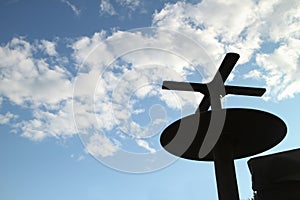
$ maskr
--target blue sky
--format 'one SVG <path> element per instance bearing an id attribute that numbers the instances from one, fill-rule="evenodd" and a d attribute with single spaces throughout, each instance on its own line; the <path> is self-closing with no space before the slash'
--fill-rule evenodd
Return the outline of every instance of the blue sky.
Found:
<path id="1" fill-rule="evenodd" d="M 265 87 L 268 92 L 261 98 L 251 97 L 229 96 L 224 99 L 224 106 L 254 108 L 274 113 L 285 121 L 288 127 L 288 134 L 280 144 L 263 154 L 298 148 L 300 143 L 299 129 L 300 73 L 300 4 L 297 0 L 285 1 L 219 1 L 133 0 L 101 0 L 85 1 L 65 0 L 41 1 L 3 0 L 0 4 L 0 156 L 0 199 L 10 200 L 25 199 L 79 199 L 140 199 L 217 199 L 213 164 L 177 159 L 164 151 L 159 144 L 159 136 L 164 127 L 181 117 L 193 113 L 203 95 L 189 92 L 161 91 L 161 84 L 163 80 L 204 82 L 211 78 L 227 52 L 237 52 L 242 56 L 226 83 L 234 85 Z M 246 162 L 249 158 L 235 161 L 241 200 L 252 197 L 251 178 Z"/>

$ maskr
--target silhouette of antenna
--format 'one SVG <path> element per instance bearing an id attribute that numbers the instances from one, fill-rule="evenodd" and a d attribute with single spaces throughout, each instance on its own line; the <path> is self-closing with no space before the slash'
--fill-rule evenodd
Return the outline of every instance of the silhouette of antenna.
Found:
<path id="1" fill-rule="evenodd" d="M 197 111 L 207 111 L 211 105 L 211 101 L 209 92 L 208 88 L 215 85 L 219 77 L 224 84 L 229 75 L 233 69 L 240 56 L 236 53 L 227 53 L 225 57 L 220 66 L 218 71 L 210 83 L 205 84 L 195 83 L 178 82 L 170 81 L 164 81 L 163 84 L 162 89 L 174 90 L 187 91 L 191 91 L 200 92 L 205 95 L 204 96 L 201 102 Z M 261 96 L 265 93 L 266 89 L 264 88 L 243 87 L 239 86 L 226 86 L 225 84 L 225 95 L 227 94 L 243 95 L 254 96 Z M 224 96 L 224 94 L 219 93 L 218 96 Z"/>
<path id="2" fill-rule="evenodd" d="M 267 150 L 275 146 L 285 137 L 287 130 L 285 123 L 275 115 L 259 110 L 239 108 L 222 109 L 220 96 L 229 94 L 255 96 L 261 96 L 267 91 L 263 88 L 259 88 L 235 86 L 228 86 L 224 84 L 239 58 L 239 54 L 235 53 L 228 53 L 222 62 L 218 71 L 210 83 L 205 84 L 184 82 L 164 81 L 162 89 L 201 92 L 204 96 L 195 114 L 190 115 L 174 122 L 165 129 L 161 135 L 160 141 L 165 150 L 172 154 L 182 158 L 201 161 L 214 161 L 219 200 L 239 200 L 238 189 L 234 164 L 234 159 L 243 158 L 257 154 Z M 213 118 L 216 113 L 220 115 L 226 114 L 221 131 L 216 128 L 222 122 Z M 211 105 L 212 109 L 208 110 Z"/>

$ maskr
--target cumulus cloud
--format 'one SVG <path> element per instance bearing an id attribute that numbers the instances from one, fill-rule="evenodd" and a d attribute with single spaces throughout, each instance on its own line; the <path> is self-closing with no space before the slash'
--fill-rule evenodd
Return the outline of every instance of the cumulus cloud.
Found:
<path id="1" fill-rule="evenodd" d="M 57 55 L 56 49 L 55 48 L 56 44 L 53 42 L 52 42 L 45 40 L 41 40 L 41 43 L 39 47 L 43 50 L 41 51 L 43 51 L 50 56 L 54 56 Z"/>
<path id="2" fill-rule="evenodd" d="M 73 101 L 69 100 L 62 103 L 54 110 L 35 109 L 32 114 L 33 114 L 33 119 L 21 121 L 14 126 L 22 131 L 21 135 L 30 139 L 34 141 L 40 141 L 47 137 L 52 137 L 64 139 L 73 135 L 76 134 L 75 126 L 73 121 L 72 108 L 72 102 Z"/>
<path id="3" fill-rule="evenodd" d="M 115 9 L 112 4 L 111 4 L 109 0 L 101 0 L 100 5 L 100 14 L 116 15 L 117 13 Z"/>
<path id="4" fill-rule="evenodd" d="M 254 78 L 263 80 L 266 84 L 267 90 L 266 99 L 275 99 L 279 100 L 292 97 L 299 92 L 299 78 L 297 78 L 299 65 L 299 59 L 300 17 L 299 13 L 300 5 L 299 1 L 293 0 L 288 3 L 282 0 L 272 1 L 259 1 L 248 0 L 244 1 L 203 1 L 197 4 L 191 4 L 187 2 L 178 2 L 174 4 L 167 4 L 165 8 L 160 11 L 155 13 L 153 19 L 153 25 L 160 27 L 162 26 L 183 32 L 199 42 L 212 56 L 217 58 L 225 52 L 231 51 L 238 52 L 241 56 L 238 64 L 247 64 L 252 57 L 259 66 L 253 71 L 249 72 L 246 78 Z M 269 45 L 278 46 L 270 53 L 265 53 L 263 47 L 268 48 Z"/>
<path id="5" fill-rule="evenodd" d="M 3 115 L 4 114 L 0 114 L 0 124 L 8 124 L 12 121 L 11 120 L 17 119 L 18 117 L 18 115 L 13 114 L 9 112 L 7 112 L 7 113 Z"/>
<path id="6" fill-rule="evenodd" d="M 281 100 L 294 97 L 294 95 L 299 94 L 300 90 L 300 66 L 299 68 L 300 53 L 299 49 L 300 43 L 300 14 L 299 16 L 300 5 L 299 1 L 290 1 L 288 4 L 283 1 L 277 1 L 273 2 L 261 2 L 261 15 L 265 21 L 262 30 L 267 41 L 277 45 L 278 46 L 269 53 L 261 52 L 257 53 L 256 59 L 256 63 L 261 67 L 257 69 L 261 75 L 261 79 L 265 81 L 267 89 L 267 99 L 272 99 Z"/>
<path id="7" fill-rule="evenodd" d="M 1 59 L 0 68 L 1 69 L 0 74 L 0 88 L 1 94 L 8 98 L 12 102 L 20 106 L 28 105 L 37 107 L 43 105 L 57 104 L 61 101 L 64 100 L 72 95 L 72 84 L 69 78 L 69 73 L 59 65 L 49 66 L 45 59 L 35 59 L 34 57 L 36 46 L 33 45 L 21 38 L 13 38 L 8 44 L 0 47 L 0 55 Z"/>
<path id="8" fill-rule="evenodd" d="M 77 62 L 81 63 L 81 67 L 77 76 L 74 93 L 74 114 L 78 129 L 82 134 L 91 127 L 98 130 L 109 133 L 112 131 L 126 133 L 127 138 L 147 138 L 159 133 L 168 121 L 168 117 L 163 108 L 158 106 L 152 107 L 143 106 L 142 108 L 135 107 L 143 101 L 147 102 L 151 99 L 155 98 L 157 102 L 179 111 L 179 117 L 181 109 L 188 114 L 194 111 L 200 100 L 200 97 L 191 92 L 174 94 L 168 91 L 161 91 L 161 85 L 164 80 L 185 80 L 190 73 L 194 71 L 198 73 L 196 67 L 190 63 L 196 60 L 190 55 L 186 49 L 181 49 L 180 42 L 174 43 L 174 40 L 165 41 L 166 36 L 176 38 L 187 43 L 192 43 L 181 35 L 177 36 L 165 30 L 149 30 L 142 34 L 143 30 L 132 32 L 127 32 L 117 31 L 111 35 L 107 35 L 103 32 L 94 34 L 91 38 L 84 37 L 75 42 L 73 46 L 74 50 L 74 57 Z M 150 120 L 147 125 L 142 125 L 133 119 L 133 115 L 149 112 Z M 153 152 L 151 148 L 140 142 L 135 144 L 146 149 Z M 88 136 L 83 134 L 83 138 L 88 146 L 91 142 Z M 106 137 L 111 139 L 111 134 L 107 134 Z M 124 134 L 119 137 L 124 139 Z M 103 154 L 97 154 L 98 157 Z"/>
<path id="9" fill-rule="evenodd" d="M 237 1 L 203 1 L 197 4 L 192 4 L 185 2 L 179 2 L 175 4 L 167 4 L 165 8 L 159 12 L 155 13 L 153 20 L 153 25 L 166 27 L 183 32 L 197 41 L 212 57 L 221 59 L 221 56 L 228 51 L 238 51 L 241 55 L 240 63 L 245 63 L 249 60 L 254 50 L 259 48 L 261 41 L 259 32 L 257 32 L 255 27 L 258 26 L 259 22 L 255 17 L 254 11 L 256 6 L 254 1 L 250 0 L 241 2 Z"/>
<path id="10" fill-rule="evenodd" d="M 86 37 L 82 38 L 76 42 L 74 57 L 81 61 L 88 51 L 90 56 L 85 58 L 83 69 L 87 71 L 78 76 L 87 76 L 91 70 L 100 77 L 97 83 L 90 85 L 90 93 L 84 95 L 93 97 L 96 102 L 94 108 L 96 119 L 92 119 L 101 130 L 112 131 L 116 126 L 122 131 L 138 139 L 137 144 L 151 152 L 153 150 L 142 138 L 148 136 L 147 130 L 153 132 L 151 128 L 142 126 L 133 120 L 132 115 L 140 112 L 129 113 L 133 110 L 140 111 L 135 107 L 138 101 L 145 98 L 156 97 L 170 108 L 175 109 L 183 108 L 188 105 L 196 105 L 201 96 L 191 98 L 189 93 L 180 94 L 169 91 L 162 91 L 153 86 L 165 80 L 171 80 L 184 81 L 189 75 L 200 71 L 203 80 L 207 80 L 214 75 L 221 60 L 226 52 L 233 51 L 242 54 L 238 64 L 246 64 L 254 59 L 259 66 L 246 74 L 243 78 L 252 78 L 264 80 L 269 91 L 266 98 L 283 99 L 297 93 L 297 70 L 299 53 L 295 50 L 298 43 L 297 34 L 297 14 L 294 9 L 300 4 L 295 1 L 290 5 L 286 5 L 283 1 L 272 2 L 247 0 L 242 2 L 234 1 L 204 1 L 192 4 L 185 1 L 166 5 L 164 9 L 153 14 L 153 25 L 159 29 L 152 32 L 137 31 L 133 32 L 118 31 L 109 36 L 104 32 L 97 33 L 90 38 Z M 262 47 L 268 43 L 277 43 L 284 42 L 272 53 L 263 53 Z M 290 52 L 291 56 L 288 60 L 277 55 L 284 52 Z M 195 46 L 186 40 L 194 40 L 203 51 L 197 51 Z M 181 34 L 172 34 L 162 29 L 168 29 L 177 31 Z M 275 84 L 283 81 L 282 89 L 276 89 Z M 88 90 L 78 88 L 83 94 Z M 291 43 L 286 39 L 292 37 Z M 141 47 L 149 47 L 142 51 Z M 103 55 L 102 59 L 98 59 L 99 55 Z M 290 67 L 282 68 L 283 64 Z M 236 78 L 233 73 L 231 79 Z M 281 20 L 278 16 L 284 16 Z M 113 60 L 119 55 L 119 59 Z"/>
<path id="11" fill-rule="evenodd" d="M 90 136 L 90 140 L 88 143 L 86 147 L 86 151 L 94 156 L 99 157 L 97 156 L 105 157 L 114 155 L 114 153 L 118 151 L 118 147 L 117 145 L 112 143 L 108 138 L 101 134 L 94 134 L 91 138 Z"/>
<path id="12" fill-rule="evenodd" d="M 267 98 L 280 100 L 292 97 L 300 92 L 299 49 L 299 36 L 300 18 L 299 14 L 300 2 L 292 0 L 288 3 L 281 1 L 261 1 L 247 0 L 242 2 L 236 1 L 205 1 L 191 4 L 186 1 L 169 4 L 153 15 L 153 24 L 157 29 L 143 29 L 132 31 L 116 31 L 109 35 L 104 30 L 89 36 L 80 37 L 70 44 L 73 50 L 70 58 L 80 69 L 75 77 L 57 61 L 61 58 L 56 49 L 57 42 L 42 40 L 31 43 L 22 38 L 14 38 L 5 45 L 0 46 L 0 105 L 3 98 L 21 108 L 30 110 L 33 118 L 17 122 L 15 128 L 21 131 L 22 136 L 38 141 L 47 137 L 66 138 L 76 133 L 75 128 L 86 139 L 87 151 L 98 156 L 108 157 L 114 155 L 121 146 L 113 137 L 124 140 L 131 137 L 137 145 L 151 152 L 156 151 L 145 139 L 158 132 L 171 118 L 193 113 L 202 96 L 189 92 L 161 91 L 162 80 L 184 81 L 190 78 L 197 81 L 209 80 L 215 73 L 220 62 L 227 51 L 234 51 L 241 54 L 240 64 L 246 64 L 253 60 L 258 67 L 250 71 L 243 78 L 253 78 L 264 81 L 268 90 Z M 117 14 L 109 0 L 102 0 L 100 4 L 101 11 L 113 15 Z M 154 101 L 164 108 L 168 108 L 178 114 L 171 114 L 160 109 L 152 115 L 150 102 Z M 118 0 L 119 4 L 135 9 L 140 3 L 136 0 Z M 2 125 L 17 119 L 13 114 L 7 113 L 0 116 Z M 149 124 L 140 124 L 140 118 L 144 114 L 149 118 Z M 271 51 L 265 52 L 263 46 L 271 43 L 276 45 Z M 89 134 L 99 130 L 106 134 Z M 49 56 L 54 59 L 48 61 Z M 73 122 L 73 113 L 76 123 Z M 232 74 L 231 79 L 236 78 Z"/>
<path id="13" fill-rule="evenodd" d="M 31 44 L 23 38 L 13 38 L 10 42 L 0 47 L 0 54 L 1 60 L 0 69 L 0 90 L 1 96 L 14 105 L 31 113 L 33 117 L 26 120 L 20 119 L 11 126 L 20 131 L 22 136 L 36 141 L 44 139 L 46 137 L 65 137 L 76 133 L 74 127 L 72 120 L 71 102 L 72 94 L 72 77 L 68 71 L 57 62 L 48 62 L 47 59 L 41 56 L 40 52 L 46 52 L 46 56 L 59 56 L 55 49 L 55 44 L 47 40 L 36 41 Z M 4 117 L 2 115 L 2 122 L 9 123 L 9 120 L 17 118 L 8 112 Z"/>
<path id="14" fill-rule="evenodd" d="M 270 96 L 274 97 L 278 100 L 282 100 L 282 99 L 294 97 L 294 95 L 300 92 L 300 70 L 299 66 L 300 54 L 300 40 L 289 38 L 286 43 L 281 45 L 273 52 L 269 54 L 262 54 L 264 53 L 258 54 L 256 59 L 258 64 L 263 68 L 261 70 L 262 76 L 266 82 L 267 87 L 272 89 L 269 92 Z"/>
<path id="15" fill-rule="evenodd" d="M 115 15 L 119 15 L 122 18 L 124 14 L 124 10 L 126 14 L 124 15 L 128 15 L 131 16 L 131 13 L 136 11 L 138 9 L 142 11 L 142 12 L 146 12 L 145 11 L 143 7 L 143 4 L 141 0 L 101 0 L 100 5 L 100 14 L 106 14 L 111 16 Z M 115 8 L 115 7 L 119 9 L 117 11 Z"/>
<path id="16" fill-rule="evenodd" d="M 252 70 L 246 74 L 245 73 L 244 78 L 249 79 L 247 78 L 256 79 L 260 79 L 262 76 L 262 74 L 259 70 L 255 69 L 253 70 Z"/>
<path id="17" fill-rule="evenodd" d="M 120 4 L 120 5 L 125 7 L 128 8 L 133 11 L 138 7 L 139 7 L 141 3 L 140 0 L 116 0 L 116 2 Z"/>

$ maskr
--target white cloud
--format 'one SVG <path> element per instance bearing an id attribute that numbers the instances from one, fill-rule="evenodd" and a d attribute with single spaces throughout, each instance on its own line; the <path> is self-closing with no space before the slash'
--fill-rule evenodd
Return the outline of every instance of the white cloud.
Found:
<path id="1" fill-rule="evenodd" d="M 111 4 L 109 0 L 101 0 L 100 5 L 100 14 L 116 15 L 117 13 L 114 8 L 112 4 Z"/>
<path id="2" fill-rule="evenodd" d="M 64 100 L 72 95 L 72 84 L 69 78 L 69 73 L 63 68 L 57 65 L 51 66 L 43 59 L 36 59 L 34 54 L 37 47 L 20 38 L 14 38 L 6 45 L 0 47 L 0 55 L 1 59 L 0 68 L 1 69 L 0 74 L 0 90 L 2 95 L 6 96 L 9 100 L 18 105 L 22 106 L 30 104 L 30 106 L 37 106 L 51 104 L 57 104 L 61 101 Z"/>
<path id="3" fill-rule="evenodd" d="M 143 29 L 131 32 L 117 31 L 108 36 L 105 31 L 101 31 L 89 37 L 85 36 L 70 45 L 73 49 L 72 59 L 80 68 L 76 78 L 75 92 L 72 111 L 73 76 L 64 67 L 57 63 L 53 64 L 47 60 L 48 56 L 54 56 L 54 60 L 60 58 L 55 42 L 41 40 L 31 44 L 23 38 L 13 38 L 8 44 L 0 46 L 0 93 L 4 98 L 16 105 L 31 110 L 33 115 L 32 119 L 21 121 L 15 126 L 22 131 L 22 135 L 36 141 L 49 137 L 64 138 L 75 134 L 73 119 L 74 112 L 77 129 L 81 135 L 86 136 L 92 131 L 99 130 L 106 132 L 117 130 L 125 132 L 136 139 L 136 144 L 151 152 L 156 151 L 143 138 L 149 137 L 167 122 L 169 116 L 161 115 L 145 127 L 132 120 L 132 114 L 143 114 L 148 112 L 145 107 L 136 107 L 141 100 L 155 98 L 160 103 L 176 111 L 184 110 L 183 115 L 193 112 L 202 95 L 189 92 L 178 92 L 161 90 L 161 84 L 163 80 L 185 81 L 191 73 L 199 73 L 199 81 L 206 80 L 214 74 L 218 65 L 227 51 L 235 51 L 241 54 L 240 64 L 245 63 L 254 57 L 259 67 L 249 72 L 244 77 L 264 80 L 269 91 L 268 97 L 280 100 L 291 97 L 300 92 L 299 49 L 299 5 L 298 1 L 291 1 L 287 4 L 282 1 L 211 1 L 207 0 L 197 4 L 191 4 L 185 1 L 166 5 L 165 8 L 153 15 L 153 23 L 158 29 Z M 87 151 L 94 155 L 106 157 L 114 155 L 118 150 L 119 144 L 104 135 L 97 134 L 87 139 Z M 102 0 L 100 6 L 101 11 L 113 15 L 117 14 L 108 0 Z M 262 52 L 261 47 L 266 43 L 275 43 L 279 46 L 270 53 Z M 134 7 L 139 1 L 118 0 L 120 4 Z M 2 123 L 7 123 L 11 120 L 16 118 L 8 114 L 0 116 Z M 40 51 L 45 52 L 44 58 L 39 55 Z"/>
<path id="4" fill-rule="evenodd" d="M 299 13 L 300 5 L 299 1 L 295 0 L 290 0 L 292 1 L 287 2 L 283 0 L 278 0 L 276 1 L 263 1 L 259 2 L 258 6 L 259 10 L 258 10 L 261 18 L 264 23 L 263 30 L 270 38 L 271 40 L 276 42 L 280 41 L 284 41 L 290 37 L 295 38 L 299 37 L 300 32 L 299 27 L 299 21 L 300 15 Z"/>
<path id="5" fill-rule="evenodd" d="M 70 99 L 60 105 L 56 110 L 46 111 L 42 109 L 35 109 L 33 112 L 33 119 L 29 120 L 22 121 L 14 126 L 21 129 L 22 133 L 21 135 L 30 139 L 34 141 L 40 141 L 47 137 L 52 137 L 61 138 L 63 139 L 72 136 L 76 133 L 75 126 L 73 120 L 72 107 L 72 103 Z"/>
<path id="6" fill-rule="evenodd" d="M 135 115 L 142 113 L 146 112 L 145 111 L 145 109 L 136 109 L 132 111 L 132 114 L 137 114 Z"/>
<path id="7" fill-rule="evenodd" d="M 184 36 L 163 30 L 155 30 L 153 33 L 149 30 L 144 33 L 138 32 L 126 32 L 118 31 L 107 37 L 105 32 L 96 33 L 90 38 L 84 37 L 75 42 L 73 46 L 74 50 L 74 57 L 81 67 L 77 77 L 74 96 L 74 113 L 77 123 L 77 127 L 83 134 L 89 127 L 106 132 L 119 130 L 125 133 L 127 137 L 136 138 L 148 138 L 159 133 L 167 122 L 167 117 L 163 111 L 158 111 L 153 114 L 150 123 L 142 126 L 132 119 L 133 110 L 140 111 L 145 111 L 146 107 L 136 110 L 135 105 L 147 98 L 156 98 L 158 102 L 165 103 L 170 107 L 188 113 L 194 112 L 195 108 L 198 104 L 200 98 L 192 92 L 182 93 L 178 93 L 160 90 L 163 80 L 172 80 L 183 81 L 191 72 L 197 70 L 191 66 L 188 60 L 194 63 L 197 58 L 193 57 L 197 51 L 191 53 L 185 48 L 190 48 L 193 44 Z M 86 140 L 90 141 L 89 137 L 81 136 Z M 183 49 L 182 43 L 186 42 Z M 165 39 L 170 37 L 170 41 Z M 149 113 L 151 116 L 151 109 Z"/>
<path id="8" fill-rule="evenodd" d="M 248 74 L 244 78 L 257 78 L 265 81 L 268 93 L 265 95 L 266 99 L 275 99 L 280 100 L 292 97 L 299 92 L 298 86 L 299 80 L 298 76 L 299 60 L 300 16 L 299 12 L 300 8 L 300 1 L 294 0 L 287 2 L 283 0 L 269 1 L 256 1 L 252 0 L 240 1 L 211 1 L 205 0 L 197 4 L 191 4 L 187 2 L 178 2 L 174 4 L 167 4 L 165 8 L 154 14 L 153 25 L 161 27 L 168 27 L 174 30 L 182 31 L 200 43 L 209 53 L 213 57 L 217 58 L 225 52 L 232 51 L 239 53 L 241 57 L 238 63 L 240 64 L 247 63 L 254 56 L 259 67 Z M 259 53 L 263 46 L 268 45 L 268 43 L 279 45 L 272 53 Z"/>
<path id="9" fill-rule="evenodd" d="M 56 44 L 55 42 L 51 42 L 46 40 L 41 40 L 41 45 L 38 46 L 43 50 L 41 51 L 45 51 L 45 54 L 46 52 L 49 56 L 53 56 L 57 55 L 56 48 L 55 50 Z"/>
<path id="10" fill-rule="evenodd" d="M 136 143 L 141 147 L 142 147 L 147 150 L 151 153 L 155 153 L 157 151 L 153 148 L 151 148 L 148 142 L 144 140 L 138 139 L 140 140 L 136 140 Z"/>
<path id="11" fill-rule="evenodd" d="M 79 16 L 81 12 L 81 10 L 79 9 L 73 4 L 69 1 L 67 0 L 61 0 L 61 1 L 69 6 L 75 14 L 77 16 Z"/>
<path id="12" fill-rule="evenodd" d="M 226 81 L 229 82 L 233 81 L 235 77 L 235 74 L 233 73 L 231 73 L 228 77 Z"/>
<path id="13" fill-rule="evenodd" d="M 262 78 L 262 74 L 259 70 L 255 69 L 253 70 L 252 70 L 246 74 L 245 73 L 244 78 L 249 79 L 247 78 L 258 79 Z"/>
<path id="14" fill-rule="evenodd" d="M 46 132 L 43 128 L 44 128 L 43 123 L 43 122 L 37 119 L 33 119 L 28 121 L 23 121 L 23 122 L 19 124 L 20 129 L 21 127 L 22 133 L 21 135 L 24 137 L 26 137 L 34 141 L 40 141 L 46 137 L 47 137 Z"/>
<path id="15" fill-rule="evenodd" d="M 133 11 L 138 7 L 139 7 L 141 2 L 139 1 L 141 0 L 116 0 L 116 2 L 120 4 L 120 5 L 125 7 L 128 8 Z"/>
<path id="16" fill-rule="evenodd" d="M 207 79 L 207 75 L 212 76 L 215 72 L 217 66 L 213 63 L 220 63 L 226 51 L 235 51 L 241 54 L 240 64 L 248 62 L 262 46 L 265 33 L 265 22 L 260 18 L 264 15 L 256 2 L 250 0 L 243 2 L 217 1 L 204 1 L 198 4 L 190 4 L 186 2 L 179 2 L 175 4 L 167 4 L 163 10 L 154 14 L 153 25 L 183 32 L 187 37 L 175 35 L 162 30 L 146 34 L 142 31 L 130 32 L 118 31 L 109 36 L 104 33 L 98 33 L 90 38 L 85 37 L 76 42 L 80 47 L 76 49 L 75 56 L 79 60 L 88 52 L 93 51 L 84 64 L 86 69 L 94 69 L 101 70 L 96 74 L 102 74 L 98 93 L 96 97 L 97 101 L 96 108 L 98 124 L 106 130 L 111 130 L 116 126 L 121 127 L 123 131 L 128 132 L 136 137 L 145 137 L 143 130 L 147 130 L 136 123 L 132 122 L 131 115 L 128 111 L 134 109 L 128 104 L 128 99 L 133 93 L 136 98 L 142 99 L 152 95 L 157 96 L 171 108 L 179 109 L 189 104 L 193 104 L 192 99 L 199 99 L 200 95 L 196 98 L 189 98 L 190 93 L 173 93 L 166 91 L 156 90 L 151 83 L 160 83 L 164 80 L 172 80 L 183 81 L 189 73 L 193 72 L 191 63 L 199 67 L 203 77 Z M 109 68 L 100 67 L 122 54 L 123 64 L 117 63 Z M 193 39 L 203 48 L 202 52 L 197 51 L 195 47 L 186 42 L 187 38 Z M 147 47 L 156 49 L 148 49 L 140 52 L 140 47 Z M 112 100 L 102 97 L 112 95 Z M 172 94 L 180 99 L 169 98 Z M 118 74 L 113 71 L 123 71 Z M 89 88 L 95 89 L 95 84 Z M 101 60 L 98 55 L 103 55 Z M 105 69 L 105 74 L 100 72 Z M 234 79 L 234 74 L 230 77 Z"/>
<path id="17" fill-rule="evenodd" d="M 266 82 L 267 87 L 270 89 L 268 92 L 270 96 L 278 100 L 282 100 L 282 99 L 294 97 L 294 95 L 300 92 L 300 69 L 299 65 L 300 55 L 300 40 L 294 39 L 290 39 L 286 41 L 288 42 L 281 45 L 272 53 L 268 54 L 261 53 L 257 55 L 257 62 L 262 68 L 259 73 L 263 73 L 263 78 Z"/>
<path id="18" fill-rule="evenodd" d="M 292 0 L 288 3 L 285 1 L 276 1 L 272 3 L 270 2 L 268 6 L 263 10 L 262 14 L 265 20 L 264 32 L 269 36 L 269 41 L 279 44 L 277 48 L 272 53 L 259 53 L 256 58 L 257 63 L 262 67 L 258 70 L 263 74 L 263 79 L 266 82 L 268 97 L 278 100 L 282 100 L 287 98 L 291 98 L 300 93 L 300 53 L 299 46 L 300 48 L 300 16 L 299 12 L 300 8 L 300 2 Z"/>
<path id="19" fill-rule="evenodd" d="M 17 119 L 18 117 L 18 115 L 13 114 L 9 112 L 8 112 L 4 115 L 0 114 L 0 124 L 8 124 L 12 121 L 11 120 Z"/>
<path id="20" fill-rule="evenodd" d="M 130 16 L 131 16 L 131 12 L 133 12 L 140 8 L 141 12 L 145 12 L 144 8 L 142 6 L 142 2 L 139 0 L 101 0 L 100 5 L 100 14 L 107 14 L 111 16 L 115 15 L 119 15 L 123 12 L 119 10 L 117 11 L 116 12 L 115 6 L 122 10 L 125 9 L 127 15 Z M 121 20 L 124 16 L 119 16 Z"/>
<path id="21" fill-rule="evenodd" d="M 96 157 L 101 156 L 101 157 L 105 157 L 114 155 L 114 153 L 118 151 L 118 147 L 117 145 L 112 143 L 108 138 L 101 134 L 94 134 L 86 145 L 86 151 L 92 155 Z"/>
<path id="22" fill-rule="evenodd" d="M 1 59 L 0 66 L 0 94 L 10 102 L 31 113 L 34 117 L 24 120 L 20 117 L 13 126 L 15 129 L 21 131 L 21 135 L 35 141 L 39 141 L 46 137 L 58 137 L 63 138 L 72 135 L 76 133 L 74 127 L 72 119 L 72 108 L 71 104 L 72 90 L 72 77 L 68 71 L 63 67 L 59 66 L 55 61 L 48 62 L 46 58 L 41 56 L 40 52 L 46 51 L 48 56 L 55 55 L 58 60 L 60 59 L 58 54 L 54 49 L 55 44 L 45 40 L 35 41 L 32 45 L 23 38 L 14 38 L 7 44 L 0 47 L 0 55 Z M 9 123 L 8 119 L 16 118 L 8 114 L 6 120 L 2 120 L 3 123 Z M 46 47 L 41 49 L 41 46 Z"/>
<path id="23" fill-rule="evenodd" d="M 196 40 L 214 59 L 219 58 L 219 59 L 223 56 L 225 51 L 238 51 L 241 55 L 240 63 L 245 63 L 249 60 L 254 50 L 259 48 L 261 42 L 259 38 L 260 36 L 259 32 L 256 32 L 256 27 L 259 23 L 255 15 L 255 3 L 250 0 L 244 1 L 203 1 L 197 4 L 192 4 L 185 2 L 179 2 L 175 4 L 167 4 L 165 8 L 159 12 L 155 13 L 153 21 L 153 25 L 166 27 L 170 27 L 171 29 L 181 31 Z"/>

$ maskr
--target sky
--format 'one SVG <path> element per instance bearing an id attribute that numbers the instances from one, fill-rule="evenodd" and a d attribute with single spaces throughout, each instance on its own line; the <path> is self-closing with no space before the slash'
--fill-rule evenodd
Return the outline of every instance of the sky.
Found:
<path id="1" fill-rule="evenodd" d="M 232 85 L 263 87 L 268 90 L 263 97 L 227 96 L 223 99 L 223 107 L 228 108 L 252 108 L 272 113 L 284 120 L 288 129 L 286 138 L 275 147 L 257 156 L 298 148 L 300 144 L 299 127 L 300 76 L 300 2 L 296 0 L 257 1 L 253 0 L 238 1 L 208 0 L 199 1 L 161 0 L 150 1 L 142 0 L 51 0 L 1 0 L 0 6 L 0 199 L 10 200 L 25 199 L 35 200 L 70 199 L 74 200 L 125 199 L 137 200 L 164 199 L 218 199 L 213 166 L 211 162 L 199 162 L 176 158 L 165 151 L 159 144 L 159 137 L 165 127 L 180 118 L 194 113 L 203 95 L 198 93 L 160 90 L 163 80 L 206 82 L 213 77 L 226 53 L 231 52 L 239 53 L 241 57 L 225 84 Z M 251 157 L 235 160 L 240 199 L 252 198 L 251 176 L 246 163 Z"/>

